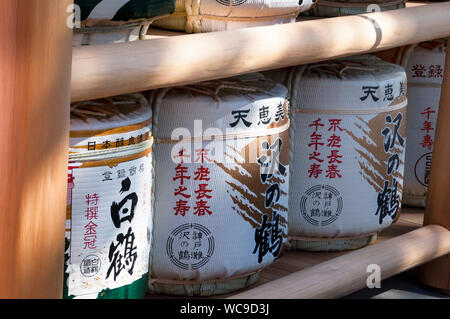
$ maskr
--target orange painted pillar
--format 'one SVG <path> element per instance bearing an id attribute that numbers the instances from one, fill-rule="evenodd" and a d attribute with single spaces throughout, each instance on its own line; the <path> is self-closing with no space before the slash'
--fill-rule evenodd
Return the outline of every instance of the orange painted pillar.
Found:
<path id="1" fill-rule="evenodd" d="M 427 198 L 427 204 L 424 222 L 425 225 L 434 224 L 438 224 L 443 226 L 450 230 L 450 130 L 450 49 L 447 48 L 445 68 L 437 123 L 432 161 L 431 175 Z M 419 277 L 422 282 L 430 286 L 440 289 L 447 293 L 450 293 L 450 255 L 448 254 L 422 266 L 419 272 Z M 450 45 L 450 38 L 446 42 Z"/>
<path id="2" fill-rule="evenodd" d="M 62 298 L 62 292 L 68 149 L 70 96 L 71 54 L 72 30 L 66 25 L 69 15 L 66 11 L 72 0 L 0 0 L 0 186 L 0 298 Z"/>

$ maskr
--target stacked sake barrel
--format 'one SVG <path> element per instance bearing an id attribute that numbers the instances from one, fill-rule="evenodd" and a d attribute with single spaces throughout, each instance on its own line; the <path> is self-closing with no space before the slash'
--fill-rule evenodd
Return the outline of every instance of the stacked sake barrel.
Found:
<path id="1" fill-rule="evenodd" d="M 175 0 L 74 0 L 74 25 L 73 46 L 126 42 L 139 40 L 147 31 L 152 21 L 162 16 L 168 15 L 174 11 Z"/>
<path id="2" fill-rule="evenodd" d="M 64 298 L 142 298 L 147 291 L 148 281 L 150 244 L 152 229 L 152 208 L 151 199 L 152 177 L 152 110 L 142 94 L 133 94 L 73 104 L 71 108 L 71 123 L 69 157 L 64 287 Z"/>
<path id="3" fill-rule="evenodd" d="M 317 17 L 333 17 L 351 15 L 392 10 L 403 8 L 405 7 L 405 0 L 334 0 L 330 1 L 326 0 L 320 0 L 311 10 L 305 13 L 305 15 L 309 15 Z"/>
<path id="4" fill-rule="evenodd" d="M 408 82 L 408 98 L 409 102 L 407 116 L 408 125 L 407 130 L 408 145 L 406 152 L 404 203 L 408 205 L 424 207 L 426 203 L 426 198 L 431 167 L 432 155 L 436 126 L 436 122 L 438 114 L 445 60 L 445 50 L 446 44 L 443 39 L 419 44 L 410 55 L 407 66 Z"/>
<path id="5" fill-rule="evenodd" d="M 193 33 L 230 30 L 241 28 L 294 22 L 298 14 L 311 8 L 316 0 L 305 0 L 303 1 L 293 0 L 188 0 L 176 0 L 176 6 L 175 13 L 168 17 L 155 21 L 154 26 L 159 27 L 164 29 L 184 31 L 188 33 Z"/>
<path id="6" fill-rule="evenodd" d="M 406 140 L 406 74 L 402 67 L 382 61 L 374 56 L 365 55 L 285 69 L 270 71 L 264 74 L 286 84 L 290 91 L 291 103 L 291 145 L 289 205 L 289 235 L 291 248 L 296 249 L 320 251 L 335 251 L 363 247 L 376 238 L 377 233 L 397 220 L 400 214 Z"/>
<path id="7" fill-rule="evenodd" d="M 285 87 L 255 74 L 245 77 L 200 83 L 196 85 L 153 91 L 151 99 L 154 109 L 154 120 L 153 124 L 155 140 L 154 239 L 152 247 L 150 292 L 175 295 L 210 295 L 226 293 L 249 286 L 257 280 L 260 270 L 274 262 L 281 255 L 287 234 L 289 165 L 289 121 Z"/>

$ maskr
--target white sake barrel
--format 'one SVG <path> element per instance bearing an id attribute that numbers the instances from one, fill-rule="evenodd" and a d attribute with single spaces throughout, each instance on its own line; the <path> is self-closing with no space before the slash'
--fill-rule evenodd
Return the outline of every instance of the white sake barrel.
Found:
<path id="1" fill-rule="evenodd" d="M 289 120 L 287 114 L 286 87 L 258 75 L 243 78 L 206 82 L 191 86 L 153 92 L 155 151 L 154 226 L 152 253 L 152 277 L 149 287 L 151 292 L 178 295 L 209 295 L 225 293 L 251 285 L 257 280 L 259 271 L 274 262 L 281 254 L 287 234 L 289 163 Z"/>
<path id="2" fill-rule="evenodd" d="M 294 22 L 298 14 L 311 8 L 314 4 L 316 0 L 305 0 L 301 1 L 295 0 L 190 0 L 176 0 L 176 6 L 175 13 L 168 17 L 155 21 L 154 26 L 166 29 L 177 30 L 182 30 L 191 33 L 231 30 L 241 28 L 260 26 Z"/>
<path id="3" fill-rule="evenodd" d="M 410 56 L 407 66 L 408 84 L 408 100 L 409 102 L 407 116 L 407 131 L 408 145 L 406 149 L 406 154 L 404 190 L 404 204 L 425 207 L 429 179 L 430 175 L 432 155 L 441 91 L 444 70 L 445 58 L 445 42 L 442 40 L 423 43 L 419 44 L 414 50 Z"/>
<path id="4" fill-rule="evenodd" d="M 175 0 L 75 0 L 73 10 L 74 23 L 73 46 L 88 45 L 129 42 L 139 40 L 146 34 L 151 23 L 156 19 L 172 13 L 175 7 Z"/>
<path id="5" fill-rule="evenodd" d="M 292 248 L 322 251 L 353 249 L 366 245 L 373 240 L 378 232 L 387 227 L 397 219 L 400 212 L 406 139 L 406 74 L 402 67 L 382 61 L 374 56 L 365 55 L 268 72 L 267 75 L 288 84 L 291 98 L 291 180 L 289 196 L 289 237 Z"/>
<path id="6" fill-rule="evenodd" d="M 142 298 L 147 290 L 149 274 L 149 255 L 152 226 L 152 208 L 151 201 L 152 179 L 152 111 L 147 101 L 142 94 L 132 94 L 73 104 L 71 108 L 71 124 L 69 158 L 67 208 L 64 298 Z"/>
<path id="7" fill-rule="evenodd" d="M 340 16 L 355 15 L 374 12 L 378 12 L 399 9 L 405 7 L 405 0 L 336 0 L 332 1 L 324 0 L 320 0 L 312 9 L 304 14 L 308 16 L 323 17 L 335 17 Z"/>

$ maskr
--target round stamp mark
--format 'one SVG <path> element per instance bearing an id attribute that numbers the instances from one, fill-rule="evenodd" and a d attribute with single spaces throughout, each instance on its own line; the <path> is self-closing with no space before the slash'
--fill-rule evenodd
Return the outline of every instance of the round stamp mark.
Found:
<path id="1" fill-rule="evenodd" d="M 327 185 L 316 185 L 307 190 L 302 197 L 300 201 L 300 210 L 303 217 L 311 224 L 315 226 L 326 226 L 331 224 L 338 218 L 342 211 L 343 205 L 343 200 L 338 190 L 331 186 Z"/>
<path id="2" fill-rule="evenodd" d="M 199 269 L 209 262 L 214 252 L 215 245 L 214 238 L 209 230 L 205 227 L 196 223 L 182 224 L 172 231 L 167 240 L 166 247 L 166 252 L 173 264 L 182 269 L 189 270 Z"/>
<path id="3" fill-rule="evenodd" d="M 80 265 L 80 270 L 83 276 L 87 277 L 91 277 L 95 275 L 99 272 L 101 264 L 101 262 L 100 258 L 96 255 L 89 255 L 83 259 Z"/>

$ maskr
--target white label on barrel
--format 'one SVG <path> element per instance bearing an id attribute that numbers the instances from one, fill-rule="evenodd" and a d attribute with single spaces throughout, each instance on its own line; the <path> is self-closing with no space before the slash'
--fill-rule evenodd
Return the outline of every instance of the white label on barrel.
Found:
<path id="1" fill-rule="evenodd" d="M 144 156 L 127 161 L 115 160 L 115 163 L 99 164 L 93 162 L 69 164 L 69 188 L 68 205 L 71 205 L 70 231 L 65 234 L 69 235 L 70 244 L 68 252 L 69 256 L 67 272 L 69 276 L 67 281 L 68 295 L 80 296 L 97 293 L 105 289 L 114 289 L 131 283 L 139 279 L 148 272 L 148 264 L 151 230 L 151 176 L 152 166 L 151 155 Z"/>
<path id="2" fill-rule="evenodd" d="M 290 188 L 289 217 L 289 235 L 295 237 L 354 237 L 375 232 L 389 225 L 398 217 L 401 200 L 401 193 L 403 181 L 404 151 L 406 143 L 405 132 L 405 117 L 406 103 L 403 103 L 404 107 L 391 111 L 374 114 L 355 115 L 343 114 L 294 114 L 295 129 L 292 180 Z"/>
<path id="3" fill-rule="evenodd" d="M 428 185 L 431 169 L 431 162 L 434 143 L 437 116 L 438 114 L 438 107 L 440 92 L 440 88 L 415 88 L 409 91 L 409 95 L 413 102 L 409 105 L 407 114 L 408 120 L 407 130 L 408 144 L 406 151 L 407 160 L 405 170 L 405 191 L 411 194 L 418 195 L 425 195 Z M 430 92 L 435 92 L 434 97 L 431 96 Z"/>
<path id="4" fill-rule="evenodd" d="M 198 142 L 189 139 L 184 142 L 159 142 L 155 148 L 156 175 L 155 186 L 155 230 L 154 235 L 152 275 L 155 279 L 184 280 L 222 280 L 237 276 L 253 273 L 270 264 L 280 256 L 284 242 L 287 237 L 287 221 L 289 170 L 289 125 L 286 100 L 278 98 L 270 103 L 251 108 L 256 118 L 250 117 L 250 109 L 230 111 L 231 116 L 224 121 L 239 132 L 233 139 L 229 133 L 224 139 Z M 257 137 L 241 137 L 243 128 L 254 127 L 258 128 L 263 125 L 270 125 L 266 132 Z M 247 129 L 248 136 L 254 132 Z"/>
<path id="5" fill-rule="evenodd" d="M 445 60 L 445 51 L 432 51 L 418 48 L 414 51 L 409 60 L 407 69 L 408 75 L 408 98 L 409 102 L 407 114 L 407 131 L 408 145 L 406 149 L 405 184 L 405 192 L 410 195 L 422 196 L 426 195 L 431 169 L 431 164 L 439 105 Z"/>

